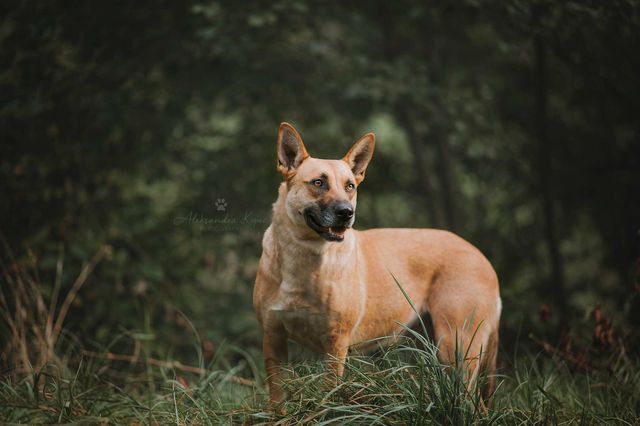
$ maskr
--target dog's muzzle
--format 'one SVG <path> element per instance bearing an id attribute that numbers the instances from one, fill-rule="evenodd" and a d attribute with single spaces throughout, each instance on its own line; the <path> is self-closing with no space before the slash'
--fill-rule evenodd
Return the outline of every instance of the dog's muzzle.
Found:
<path id="1" fill-rule="evenodd" d="M 346 230 L 352 226 L 354 221 L 354 210 L 350 203 L 344 202 L 338 202 L 331 204 L 322 210 L 319 206 L 308 207 L 303 212 L 307 225 L 327 241 L 332 241 L 339 242 L 343 241 Z"/>

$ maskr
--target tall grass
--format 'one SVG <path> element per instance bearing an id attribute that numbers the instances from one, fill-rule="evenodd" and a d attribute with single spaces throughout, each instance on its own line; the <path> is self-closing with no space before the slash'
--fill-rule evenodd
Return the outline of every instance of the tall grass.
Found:
<path id="1" fill-rule="evenodd" d="M 295 365 L 286 384 L 289 397 L 277 411 L 269 405 L 261 360 L 232 345 L 220 348 L 208 364 L 190 366 L 168 359 L 85 351 L 79 342 L 60 343 L 64 330 L 64 319 L 75 296 L 95 265 L 108 253 L 108 248 L 101 248 L 81 270 L 70 291 L 63 296 L 56 278 L 51 293 L 42 291 L 43 284 L 36 276 L 10 264 L 3 264 L 0 306 L 1 328 L 8 331 L 3 337 L 2 362 L 5 367 L 0 378 L 0 423 L 177 424 L 367 424 L 415 425 L 428 424 L 616 424 L 631 425 L 640 423 L 640 360 L 623 352 L 598 368 L 578 371 L 561 353 L 545 352 L 520 356 L 501 355 L 503 367 L 499 372 L 498 385 L 489 410 L 484 412 L 476 387 L 468 388 L 462 363 L 445 368 L 438 362 L 436 346 L 421 334 L 415 333 L 374 354 L 356 354 L 348 358 L 344 376 L 336 386 L 328 385 L 324 361 L 311 361 Z M 61 299 L 60 304 L 47 299 L 44 294 Z M 480 386 L 485 378 L 480 377 L 475 386 Z"/>
<path id="2" fill-rule="evenodd" d="M 154 366 L 151 373 L 139 371 L 126 364 L 113 365 L 114 361 L 82 358 L 74 368 L 52 369 L 19 379 L 5 377 L 0 384 L 0 421 L 11 423 L 55 423 L 59 422 L 181 424 L 278 424 L 285 425 L 305 423 L 322 424 L 457 424 L 637 424 L 640 419 L 640 371 L 638 362 L 627 358 L 611 371 L 597 371 L 590 374 L 576 374 L 560 360 L 533 356 L 524 357 L 503 372 L 490 410 L 485 413 L 480 410 L 476 394 L 467 392 L 462 379 L 463 375 L 444 371 L 437 361 L 433 346 L 422 347 L 413 340 L 406 340 L 374 356 L 351 356 L 348 361 L 345 376 L 336 387 L 328 386 L 323 362 L 308 362 L 296 366 L 287 385 L 290 396 L 280 413 L 271 409 L 259 376 L 255 387 L 235 380 L 238 375 L 247 376 L 253 372 L 246 361 L 227 369 L 215 364 L 205 366 L 206 374 L 190 375 L 176 369 Z M 128 379 L 115 379 L 105 372 L 110 368 L 131 372 Z"/>
<path id="3" fill-rule="evenodd" d="M 0 325 L 6 334 L 0 341 L 3 345 L 0 356 L 3 365 L 10 367 L 9 374 L 22 375 L 34 372 L 39 372 L 47 365 L 65 366 L 66 362 L 60 358 L 61 352 L 57 349 L 64 330 L 63 325 L 73 301 L 95 267 L 111 250 L 109 246 L 100 247 L 90 261 L 83 266 L 67 293 L 61 296 L 61 286 L 64 261 L 64 251 L 61 247 L 56 266 L 56 270 L 48 301 L 43 292 L 46 286 L 41 282 L 35 257 L 29 252 L 31 267 L 29 271 L 16 261 L 11 251 L 2 238 L 6 259 L 0 259 L 1 286 L 0 291 Z"/>
<path id="4" fill-rule="evenodd" d="M 446 369 L 438 362 L 436 346 L 420 335 L 412 339 L 406 338 L 374 356 L 363 355 L 350 357 L 344 377 L 336 387 L 327 387 L 322 365 L 301 366 L 287 386 L 292 397 L 283 405 L 285 416 L 280 421 L 305 422 L 312 420 L 321 424 L 340 423 L 363 424 L 470 424 L 483 416 L 479 393 L 467 390 L 465 379 L 467 375 L 464 368 L 452 367 Z"/>

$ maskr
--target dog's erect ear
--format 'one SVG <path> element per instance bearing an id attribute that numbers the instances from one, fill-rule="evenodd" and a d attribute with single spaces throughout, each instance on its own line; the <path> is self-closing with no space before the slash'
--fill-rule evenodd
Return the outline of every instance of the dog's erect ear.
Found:
<path id="1" fill-rule="evenodd" d="M 343 159 L 350 167 L 356 179 L 356 183 L 359 184 L 364 178 L 366 169 L 373 155 L 375 144 L 375 135 L 372 133 L 367 133 L 356 142 L 345 156 Z"/>
<path id="2" fill-rule="evenodd" d="M 284 122 L 280 124 L 277 143 L 277 168 L 279 172 L 286 176 L 295 170 L 309 155 L 305 148 L 301 137 L 295 128 L 288 123 Z"/>

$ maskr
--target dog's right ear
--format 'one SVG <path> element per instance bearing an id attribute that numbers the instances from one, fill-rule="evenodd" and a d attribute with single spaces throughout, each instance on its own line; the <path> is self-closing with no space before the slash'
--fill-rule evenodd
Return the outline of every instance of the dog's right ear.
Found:
<path id="1" fill-rule="evenodd" d="M 299 166 L 309 155 L 305 148 L 301 137 L 295 128 L 288 123 L 284 122 L 280 124 L 277 143 L 277 170 L 286 177 L 296 170 Z"/>

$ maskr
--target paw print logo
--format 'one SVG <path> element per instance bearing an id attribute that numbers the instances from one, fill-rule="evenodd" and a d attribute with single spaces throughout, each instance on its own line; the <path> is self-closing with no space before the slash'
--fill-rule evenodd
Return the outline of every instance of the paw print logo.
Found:
<path id="1" fill-rule="evenodd" d="M 228 205 L 225 199 L 223 198 L 218 198 L 215 202 L 215 204 L 217 211 L 221 211 L 222 212 L 226 211 Z"/>

